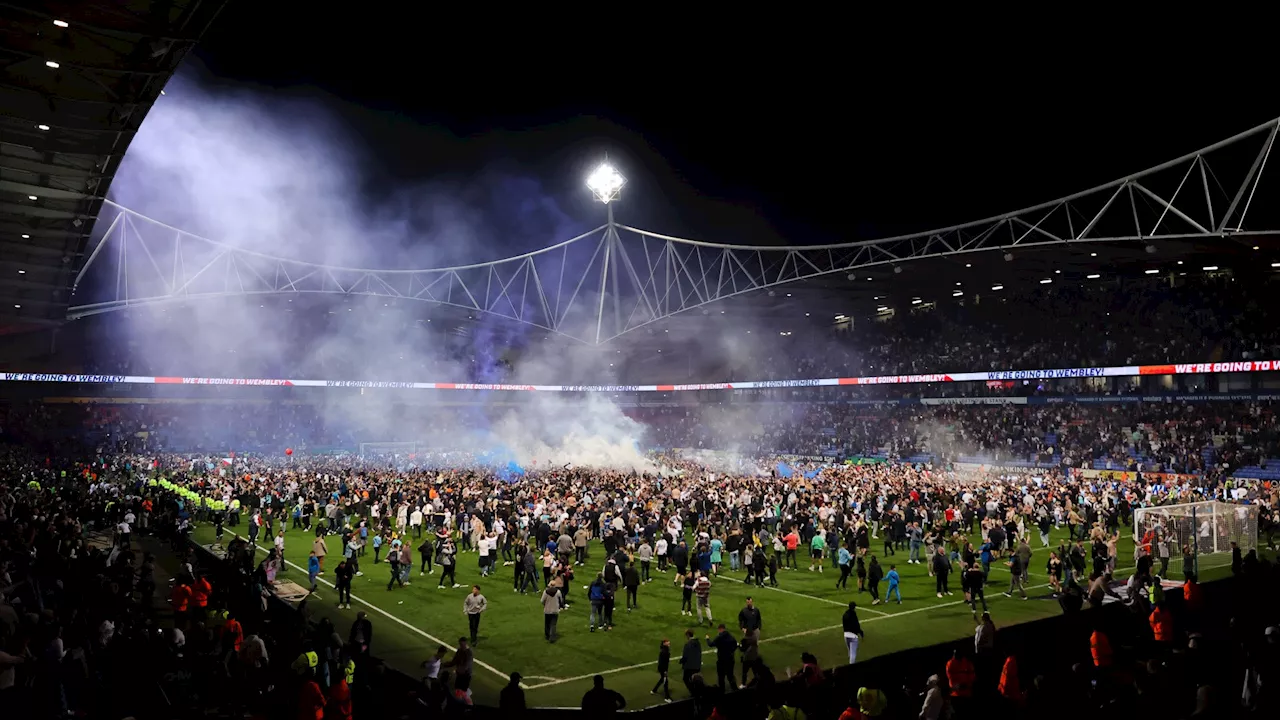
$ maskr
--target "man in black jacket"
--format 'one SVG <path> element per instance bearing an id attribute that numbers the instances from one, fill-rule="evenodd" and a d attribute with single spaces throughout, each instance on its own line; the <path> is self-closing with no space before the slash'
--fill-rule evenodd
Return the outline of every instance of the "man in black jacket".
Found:
<path id="1" fill-rule="evenodd" d="M 640 585 L 640 576 L 638 571 L 635 566 L 634 562 L 630 562 L 623 574 L 622 582 L 626 592 L 626 605 L 628 613 L 634 608 L 638 608 L 637 590 Z"/>
<path id="2" fill-rule="evenodd" d="M 738 619 L 741 632 L 745 635 L 752 635 L 758 643 L 759 640 L 759 633 L 762 627 L 762 622 L 760 610 L 754 606 L 753 597 L 746 597 L 745 606 L 739 613 Z"/>
<path id="3" fill-rule="evenodd" d="M 726 679 L 730 689 L 738 689 L 734 675 L 735 659 L 735 653 L 738 647 L 737 641 L 727 630 L 725 624 L 719 624 L 718 633 L 713 640 L 709 634 L 705 636 L 708 647 L 716 650 L 717 654 L 716 668 L 717 672 L 717 683 L 721 693 L 726 692 Z"/>
<path id="4" fill-rule="evenodd" d="M 349 635 L 349 643 L 354 654 L 359 658 L 367 658 L 369 654 L 372 640 L 372 626 L 364 611 L 360 611 L 352 625 Z"/>
<path id="5" fill-rule="evenodd" d="M 679 663 L 682 668 L 682 679 L 691 696 L 695 693 L 691 682 L 694 675 L 700 673 L 702 662 L 702 645 L 695 639 L 693 630 L 689 629 L 685 631 L 686 640 Z"/>
<path id="6" fill-rule="evenodd" d="M 856 602 L 850 601 L 847 609 L 843 615 L 842 620 L 843 631 L 848 651 L 848 660 L 851 665 L 855 663 L 859 645 L 864 633 L 856 612 Z"/>

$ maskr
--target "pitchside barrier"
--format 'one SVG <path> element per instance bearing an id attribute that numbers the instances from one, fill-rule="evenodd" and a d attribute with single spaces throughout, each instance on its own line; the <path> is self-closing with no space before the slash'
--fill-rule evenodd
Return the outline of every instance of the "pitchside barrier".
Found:
<path id="1" fill-rule="evenodd" d="M 811 379 L 803 379 L 685 384 L 626 385 L 548 385 L 332 380 L 111 375 L 95 374 L 0 373 L 0 382 L 38 382 L 51 383 L 237 386 L 412 389 L 566 392 L 665 392 L 868 385 L 1033 380 L 1080 378 L 1185 375 L 1269 372 L 1280 371 L 1280 360 L 1048 369 L 1038 369 Z"/>

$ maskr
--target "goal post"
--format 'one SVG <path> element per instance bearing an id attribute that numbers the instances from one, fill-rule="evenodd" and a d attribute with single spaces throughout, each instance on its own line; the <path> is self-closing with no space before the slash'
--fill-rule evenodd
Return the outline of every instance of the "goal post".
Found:
<path id="1" fill-rule="evenodd" d="M 1243 554 L 1257 548 L 1259 506 L 1210 501 L 1196 502 L 1138 508 L 1134 510 L 1133 524 L 1135 544 L 1141 546 L 1150 545 L 1149 552 L 1153 557 L 1161 557 L 1160 543 L 1167 543 L 1170 559 L 1180 559 L 1188 552 L 1198 557 L 1202 555 L 1229 554 L 1234 541 Z"/>
<path id="2" fill-rule="evenodd" d="M 416 442 L 364 442 L 359 444 L 359 457 L 369 459 L 406 458 L 410 455 L 417 453 L 423 444 Z"/>

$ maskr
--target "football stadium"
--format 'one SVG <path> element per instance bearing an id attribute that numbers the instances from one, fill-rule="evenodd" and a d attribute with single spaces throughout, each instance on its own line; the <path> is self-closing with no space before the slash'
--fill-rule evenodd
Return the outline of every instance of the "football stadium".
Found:
<path id="1" fill-rule="evenodd" d="M 130 2 L 0 6 L 12 49 L 0 95 L 0 460 L 0 705 L 6 717 L 433 718 L 441 717 L 868 718 L 1066 717 L 1094 711 L 1230 717 L 1275 713 L 1280 473 L 1280 324 L 1266 299 L 1280 278 L 1280 178 L 1270 158 L 1280 121 L 1227 112 L 1220 135 L 1165 130 L 1146 150 L 1114 144 L 1086 173 L 1087 155 L 1032 166 L 1005 194 L 949 186 L 945 212 L 867 211 L 857 190 L 817 233 L 769 214 L 809 212 L 707 181 L 695 162 L 654 160 L 666 124 L 565 126 L 599 114 L 583 99 L 537 116 L 463 109 L 452 96 L 374 100 L 329 84 L 339 70 L 246 69 L 306 45 L 261 49 L 275 11 L 247 4 Z M 438 121 L 421 120 L 418 102 L 437 103 Z M 708 194 L 753 210 L 723 210 Z"/>

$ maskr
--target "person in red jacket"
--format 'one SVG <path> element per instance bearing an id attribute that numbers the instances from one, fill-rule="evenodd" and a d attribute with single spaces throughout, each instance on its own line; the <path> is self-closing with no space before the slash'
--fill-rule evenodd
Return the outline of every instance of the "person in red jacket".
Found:
<path id="1" fill-rule="evenodd" d="M 300 691 L 298 711 L 298 720 L 324 720 L 324 712 L 327 701 L 318 684 L 314 679 L 307 679 Z"/>
<path id="2" fill-rule="evenodd" d="M 222 628 L 222 632 L 224 639 L 230 637 L 234 648 L 238 653 L 242 650 L 244 638 L 242 625 L 233 614 L 228 614 L 227 619 Z"/>
<path id="3" fill-rule="evenodd" d="M 345 677 L 340 677 L 337 683 L 333 684 L 330 688 L 326 715 L 329 720 L 352 720 L 352 712 L 351 692 Z"/>

